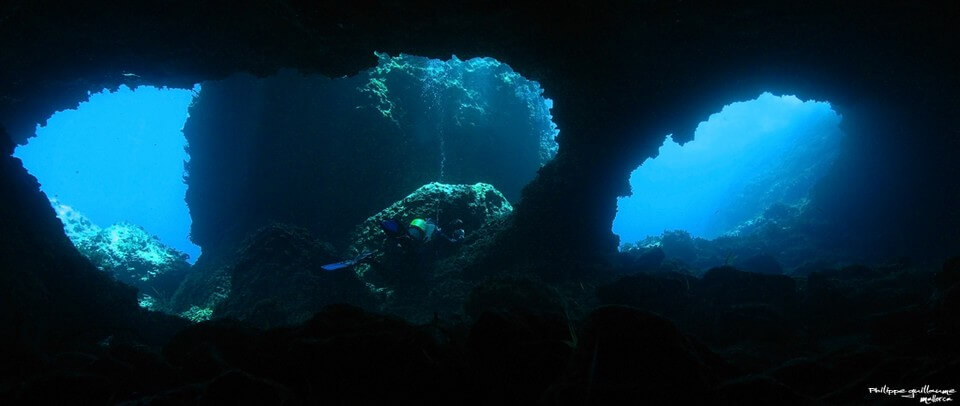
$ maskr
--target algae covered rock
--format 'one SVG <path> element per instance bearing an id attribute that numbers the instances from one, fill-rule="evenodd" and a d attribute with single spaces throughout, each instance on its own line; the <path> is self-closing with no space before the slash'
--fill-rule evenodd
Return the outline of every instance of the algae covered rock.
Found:
<path id="1" fill-rule="evenodd" d="M 224 318 L 237 318 L 264 328 L 302 322 L 326 305 L 342 303 L 399 314 L 409 319 L 421 321 L 431 318 L 434 312 L 460 312 L 472 286 L 459 273 L 462 264 L 455 260 L 462 253 L 488 240 L 496 227 L 490 226 L 512 213 L 512 207 L 501 193 L 488 184 L 454 185 L 432 183 L 423 186 L 358 225 L 351 237 L 352 243 L 345 253 L 338 252 L 303 228 L 282 224 L 273 224 L 253 233 L 239 245 L 230 259 L 212 263 L 201 257 L 195 268 L 199 269 L 177 291 L 174 310 L 184 317 L 195 321 Z M 426 218 L 443 226 L 455 219 L 462 221 L 463 241 L 451 242 L 438 237 L 435 242 L 412 248 L 393 247 L 380 227 L 380 220 L 397 219 L 405 225 L 415 218 Z M 333 271 L 322 270 L 321 266 L 356 257 L 362 251 L 373 254 L 355 266 Z"/>
<path id="2" fill-rule="evenodd" d="M 664 231 L 660 236 L 651 236 L 634 244 L 623 244 L 620 250 L 631 254 L 626 258 L 635 257 L 645 249 L 661 247 L 667 261 L 676 260 L 695 273 L 700 274 L 713 267 L 728 265 L 750 272 L 769 274 L 788 274 L 804 276 L 815 270 L 846 262 L 857 261 L 855 257 L 850 257 L 829 247 L 818 244 L 816 234 L 821 233 L 822 222 L 820 210 L 810 204 L 808 199 L 792 205 L 779 203 L 771 205 L 767 210 L 753 218 L 744 222 L 727 233 L 713 239 L 697 238 L 682 230 Z"/>
<path id="3" fill-rule="evenodd" d="M 171 312 L 194 322 L 210 320 L 213 315 L 213 308 L 229 295 L 231 287 L 231 279 L 229 271 L 230 260 L 212 260 L 208 255 L 201 255 L 188 275 L 174 294 L 171 300 L 170 307 Z"/>
<path id="4" fill-rule="evenodd" d="M 760 254 L 748 258 L 738 264 L 739 268 L 745 271 L 763 274 L 770 274 L 774 275 L 783 273 L 782 267 L 774 256 L 766 254 Z"/>
<path id="5" fill-rule="evenodd" d="M 430 219 L 442 228 L 454 220 L 462 221 L 466 239 L 469 239 L 487 222 L 511 213 L 513 208 L 504 196 L 494 186 L 484 183 L 469 185 L 453 185 L 434 182 L 421 187 L 406 197 L 369 218 L 356 228 L 352 236 L 351 250 L 358 253 L 364 250 L 372 250 L 380 248 L 384 235 L 380 227 L 380 222 L 389 219 L 395 219 L 406 225 L 415 218 Z"/>
<path id="6" fill-rule="evenodd" d="M 464 242 L 471 242 L 479 237 L 479 232 L 483 226 L 512 212 L 513 208 L 504 196 L 492 185 L 481 183 L 470 185 L 448 185 L 434 182 L 421 187 L 406 197 L 367 219 L 356 228 L 351 236 L 350 253 L 357 254 L 365 251 L 374 252 L 374 257 L 380 257 L 389 250 L 385 245 L 385 235 L 380 226 L 382 220 L 395 219 L 405 226 L 415 218 L 427 219 L 440 227 L 442 232 L 449 234 L 453 231 L 450 224 L 457 220 L 463 223 L 455 227 L 464 229 Z M 364 268 L 360 267 L 362 277 Z"/>
<path id="7" fill-rule="evenodd" d="M 213 310 L 213 318 L 234 318 L 246 321 L 264 328 L 299 323 L 309 319 L 326 305 L 344 303 L 370 308 L 374 305 L 373 299 L 366 287 L 350 269 L 334 271 L 322 270 L 321 266 L 339 260 L 332 247 L 316 239 L 304 229 L 280 224 L 275 224 L 263 228 L 248 238 L 237 253 L 235 261 L 226 268 L 231 278 L 229 294 Z"/>
<path id="8" fill-rule="evenodd" d="M 122 222 L 102 229 L 74 209 L 53 199 L 51 203 L 64 225 L 64 231 L 80 252 L 86 257 L 99 269 L 110 274 L 118 280 L 136 287 L 140 290 L 140 306 L 155 310 L 166 309 L 166 303 L 190 269 L 186 254 L 165 245 L 140 226 Z"/>
<path id="9" fill-rule="evenodd" d="M 509 275 L 498 275 L 489 277 L 482 281 L 473 288 L 464 306 L 465 313 L 476 320 L 483 312 L 504 312 L 517 311 L 535 314 L 545 314 L 564 315 L 566 311 L 562 295 L 558 290 L 534 277 Z"/>
<path id="10" fill-rule="evenodd" d="M 459 260 L 473 251 L 473 247 L 486 243 L 512 211 L 512 206 L 500 192 L 489 184 L 457 185 L 431 183 L 421 187 L 403 199 L 370 217 L 356 228 L 351 237 L 350 255 L 366 252 L 373 253 L 368 259 L 354 268 L 357 274 L 384 302 L 384 310 L 395 312 L 416 320 L 429 316 L 436 312 L 460 312 L 472 285 L 464 280 L 462 272 L 464 264 Z M 415 247 L 399 247 L 387 237 L 380 227 L 380 221 L 394 219 L 405 225 L 415 218 L 429 219 L 437 224 L 445 234 L 452 234 L 454 226 L 447 226 L 456 220 L 463 223 L 455 227 L 464 229 L 464 238 L 458 242 L 451 242 L 441 236 L 424 245 Z"/>
<path id="11" fill-rule="evenodd" d="M 64 225 L 64 231 L 68 238 L 78 247 L 87 243 L 101 231 L 101 228 L 88 219 L 86 216 L 69 206 L 60 202 L 53 197 L 50 202 L 58 217 Z"/>
<path id="12" fill-rule="evenodd" d="M 164 274 L 175 272 L 184 272 L 189 269 L 186 254 L 166 246 L 140 226 L 128 223 L 118 223 L 106 228 L 89 240 L 89 245 L 80 250 L 102 270 L 108 271 L 120 280 L 141 288 L 160 288 L 151 283 L 160 280 Z"/>

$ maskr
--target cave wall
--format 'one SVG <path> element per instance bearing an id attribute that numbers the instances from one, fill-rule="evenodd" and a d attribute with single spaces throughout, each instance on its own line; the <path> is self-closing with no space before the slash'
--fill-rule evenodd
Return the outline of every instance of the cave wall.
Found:
<path id="1" fill-rule="evenodd" d="M 340 224 L 357 216 L 339 218 L 328 214 L 357 211 L 367 213 L 389 203 L 389 191 L 396 187 L 416 188 L 415 182 L 401 176 L 422 173 L 431 173 L 433 162 L 407 160 L 416 150 L 398 143 L 378 142 L 378 134 L 390 132 L 391 122 L 378 117 L 378 112 L 356 110 L 364 95 L 357 93 L 357 81 L 339 81 L 320 76 L 303 77 L 293 71 L 264 79 L 241 75 L 218 82 L 207 82 L 200 97 L 190 109 L 190 116 L 184 128 L 191 156 L 187 169 L 187 200 L 193 220 L 191 237 L 206 253 L 218 253 L 221 247 L 229 250 L 249 233 L 271 222 L 305 225 L 327 238 L 344 233 L 352 224 Z M 379 175 L 383 183 L 363 182 Z M 326 224 L 319 223 L 324 217 L 332 220 Z"/>
<path id="2" fill-rule="evenodd" d="M 96 5 L 51 1 L 11 1 L 0 6 L 0 123 L 7 129 L 6 152 L 33 135 L 33 127 L 57 110 L 75 106 L 91 91 L 137 83 L 186 87 L 241 71 L 263 76 L 285 66 L 336 77 L 354 74 L 377 64 L 373 52 L 407 53 L 439 58 L 489 56 L 505 62 L 527 78 L 539 81 L 555 104 L 553 114 L 560 130 L 558 155 L 523 193 L 511 231 L 502 235 L 497 263 L 558 263 L 559 258 L 595 256 L 614 251 L 617 239 L 610 232 L 618 195 L 629 194 L 629 171 L 655 152 L 665 133 L 688 140 L 697 124 L 729 101 L 746 100 L 763 91 L 794 94 L 805 99 L 830 100 L 852 125 L 846 132 L 870 152 L 875 174 L 868 183 L 856 178 L 835 182 L 835 191 L 855 181 L 859 195 L 876 197 L 878 203 L 863 211 L 853 206 L 836 212 L 851 225 L 872 224 L 905 241 L 919 229 L 929 232 L 922 237 L 939 251 L 956 250 L 956 207 L 960 206 L 954 158 L 960 150 L 954 120 L 958 115 L 958 21 L 960 4 L 949 0 L 918 2 L 789 2 L 741 1 L 723 4 L 694 1 L 527 3 L 466 1 L 446 2 L 313 2 L 293 0 L 232 4 L 216 2 L 125 3 Z M 33 209 L 41 222 L 55 223 L 53 210 L 37 211 L 41 198 L 4 210 L 3 232 L 16 229 L 9 219 Z M 24 185 L 29 175 L 18 165 L 2 165 L 2 177 Z M 42 238 L 32 238 L 40 246 L 60 252 L 68 249 Z M 33 192 L 34 186 L 5 195 L 5 203 Z M 21 228 L 24 238 L 42 235 L 41 229 Z M 40 273 L 40 265 L 24 265 L 21 272 Z M 81 266 L 64 266 L 60 272 L 80 272 Z M 857 239 L 864 233 L 849 230 Z"/>
<path id="3" fill-rule="evenodd" d="M 851 259 L 868 262 L 907 258 L 922 262 L 938 263 L 960 252 L 960 187 L 956 158 L 960 152 L 960 134 L 948 124 L 949 118 L 960 111 L 960 101 L 947 95 L 948 90 L 942 89 L 928 93 L 876 99 L 848 107 L 841 126 L 847 132 L 856 135 L 849 138 L 842 154 L 832 169 L 812 192 L 813 214 L 825 228 L 817 230 L 820 245 L 849 254 Z M 930 103 L 938 92 L 943 101 L 941 105 Z M 944 78 L 948 83 L 956 78 Z"/>
<path id="4" fill-rule="evenodd" d="M 407 56 L 396 57 L 382 56 L 378 67 L 352 77 L 332 79 L 319 75 L 306 75 L 287 70 L 262 79 L 244 73 L 219 81 L 205 82 L 200 96 L 192 103 L 184 130 L 192 160 L 187 165 L 187 200 L 193 220 L 191 236 L 207 255 L 231 254 L 237 243 L 251 232 L 271 223 L 293 224 L 309 229 L 312 233 L 345 249 L 349 232 L 360 222 L 430 181 L 470 184 L 487 181 L 516 202 L 524 185 L 532 180 L 542 164 L 552 158 L 556 147 L 547 105 L 538 86 L 514 73 L 508 66 L 489 59 L 439 61 Z"/>
<path id="5" fill-rule="evenodd" d="M 35 179 L 26 173 L 19 159 L 4 155 L 0 161 L 0 213 L 0 304 L 0 376 L 22 373 L 26 369 L 39 367 L 32 351 L 42 349 L 71 350 L 76 343 L 90 344 L 113 336 L 117 339 L 135 339 L 145 343 L 159 344 L 185 324 L 161 314 L 144 312 L 137 304 L 136 289 L 116 281 L 109 275 L 99 270 L 77 251 L 63 232 L 63 227 Z"/>

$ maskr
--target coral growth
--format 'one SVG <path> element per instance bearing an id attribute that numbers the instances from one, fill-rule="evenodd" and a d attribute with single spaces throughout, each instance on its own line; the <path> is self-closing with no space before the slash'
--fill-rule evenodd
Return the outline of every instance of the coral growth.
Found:
<path id="1" fill-rule="evenodd" d="M 165 245 L 155 236 L 151 235 L 140 226 L 127 223 L 118 223 L 102 229 L 93 223 L 79 212 L 52 198 L 51 203 L 64 225 L 65 232 L 79 251 L 99 269 L 126 283 L 139 289 L 141 306 L 154 310 L 166 310 L 170 299 L 191 268 L 187 261 L 187 255 Z"/>
<path id="2" fill-rule="evenodd" d="M 808 200 L 802 200 L 795 205 L 773 204 L 761 214 L 741 224 L 728 233 L 711 240 L 693 237 L 684 230 L 665 231 L 661 236 L 652 236 L 634 244 L 626 243 L 621 246 L 621 251 L 627 253 L 629 258 L 638 258 L 654 247 L 659 247 L 664 253 L 666 259 L 691 272 L 699 274 L 710 268 L 723 265 L 733 265 L 745 270 L 769 274 L 792 273 L 803 275 L 814 269 L 863 260 L 863 258 L 833 249 L 822 241 L 818 236 L 822 231 L 822 221 L 817 210 L 810 206 Z"/>
<path id="3" fill-rule="evenodd" d="M 383 298 L 385 309 L 419 320 L 429 316 L 433 311 L 461 313 L 463 300 L 470 286 L 464 279 L 461 260 L 475 246 L 484 244 L 496 229 L 494 225 L 512 213 L 512 206 L 500 192 L 489 184 L 457 185 L 431 183 L 421 187 L 406 197 L 369 218 L 357 227 L 351 236 L 350 256 L 364 251 L 373 253 L 370 260 L 356 267 L 356 272 L 374 292 Z M 439 236 L 429 245 L 417 248 L 398 248 L 395 241 L 389 240 L 380 228 L 380 221 L 394 218 L 405 225 L 415 218 L 424 218 L 436 223 L 446 235 L 453 233 L 455 227 L 464 229 L 463 241 L 453 242 Z M 454 227 L 451 223 L 456 220 L 463 223 Z"/>
<path id="4" fill-rule="evenodd" d="M 471 185 L 452 185 L 433 182 L 420 187 L 409 195 L 370 217 L 356 228 L 350 238 L 352 242 L 350 251 L 354 253 L 365 251 L 380 250 L 383 237 L 383 233 L 380 228 L 380 221 L 394 219 L 408 222 L 416 218 L 430 219 L 442 227 L 454 220 L 461 220 L 466 240 L 472 239 L 480 228 L 488 222 L 498 219 L 511 213 L 513 208 L 504 196 L 491 185 L 482 183 Z"/>
<path id="5" fill-rule="evenodd" d="M 331 247 L 317 240 L 303 229 L 281 225 L 270 225 L 251 235 L 237 252 L 236 258 L 227 270 L 231 278 L 230 292 L 213 310 L 212 317 L 244 320 L 260 327 L 269 327 L 299 323 L 307 320 L 325 305 L 339 303 L 348 303 L 368 308 L 375 307 L 373 299 L 366 287 L 351 270 L 325 271 L 320 266 L 339 260 Z"/>
<path id="6" fill-rule="evenodd" d="M 552 102 L 543 97 L 543 90 L 538 83 L 525 79 L 505 64 L 492 58 L 475 58 L 464 61 L 454 56 L 447 62 L 404 54 L 393 57 L 385 53 L 376 53 L 379 60 L 378 66 L 370 71 L 368 82 L 358 89 L 372 98 L 370 105 L 399 126 L 412 120 L 418 120 L 415 116 L 423 113 L 416 111 L 410 97 L 398 91 L 410 86 L 410 82 L 417 83 L 422 89 L 420 97 L 433 104 L 427 108 L 436 108 L 447 105 L 455 106 L 448 116 L 459 127 L 476 125 L 502 108 L 495 94 L 510 88 L 527 113 L 533 130 L 539 138 L 541 165 L 553 158 L 557 151 L 556 136 L 558 132 L 550 113 Z M 391 93 L 390 86 L 393 82 L 400 84 L 401 89 Z"/>
<path id="7" fill-rule="evenodd" d="M 494 224 L 507 218 L 513 208 L 500 192 L 488 184 L 458 185 L 431 183 L 421 187 L 358 225 L 349 237 L 353 244 L 340 256 L 332 246 L 319 240 L 306 229 L 275 223 L 253 233 L 238 246 L 229 260 L 213 263 L 201 258 L 190 277 L 181 285 L 173 300 L 173 310 L 184 317 L 193 320 L 230 317 L 247 321 L 263 327 L 291 324 L 303 321 L 326 304 L 343 303 L 399 314 L 413 320 L 427 320 L 436 312 L 462 314 L 463 301 L 473 285 L 462 276 L 462 260 L 474 247 L 484 244 L 496 230 Z M 416 248 L 395 246 L 380 229 L 380 220 L 397 219 L 405 225 L 415 218 L 427 218 L 443 227 L 458 218 L 465 235 L 461 242 L 452 242 L 438 236 L 433 243 Z M 353 267 L 335 271 L 324 271 L 320 266 L 356 257 L 365 251 L 373 254 Z M 448 235 L 455 230 L 441 230 Z"/>

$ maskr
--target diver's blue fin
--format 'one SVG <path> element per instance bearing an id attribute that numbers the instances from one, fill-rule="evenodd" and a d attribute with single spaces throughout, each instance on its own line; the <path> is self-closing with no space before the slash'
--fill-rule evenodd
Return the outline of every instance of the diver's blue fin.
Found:
<path id="1" fill-rule="evenodd" d="M 354 260 L 354 263 L 358 263 L 363 260 L 371 256 L 375 252 L 369 251 L 363 251 L 362 253 L 357 256 Z"/>
<path id="2" fill-rule="evenodd" d="M 321 268 L 328 271 L 333 271 L 341 269 L 347 268 L 355 264 L 357 262 L 354 260 L 349 260 L 336 263 L 324 265 Z"/>
<path id="3" fill-rule="evenodd" d="M 369 251 L 365 251 L 360 254 L 353 260 L 348 260 L 321 266 L 322 269 L 329 271 L 333 271 L 342 269 L 350 267 L 356 264 L 373 255 L 373 252 Z"/>

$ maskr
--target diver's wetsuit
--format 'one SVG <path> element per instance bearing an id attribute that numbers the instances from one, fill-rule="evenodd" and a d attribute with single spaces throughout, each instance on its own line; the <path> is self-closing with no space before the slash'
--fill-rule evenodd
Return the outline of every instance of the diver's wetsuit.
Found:
<path id="1" fill-rule="evenodd" d="M 397 226 L 399 222 L 391 219 L 381 222 L 381 226 L 387 236 L 387 240 L 384 245 L 392 250 L 398 249 L 408 253 L 415 253 L 421 256 L 427 253 L 430 247 L 447 249 L 463 240 L 464 232 L 462 229 L 456 229 L 453 236 L 447 235 L 440 227 L 429 221 L 423 221 L 425 229 L 416 228 L 417 233 L 426 233 L 419 239 L 413 237 L 410 231 L 413 227 L 408 228 L 406 232 L 400 232 Z M 462 221 L 456 220 L 450 223 L 456 226 L 461 225 Z M 441 247 L 437 247 L 437 243 L 442 244 Z"/>
<path id="2" fill-rule="evenodd" d="M 386 235 L 383 245 L 383 254 L 373 268 L 376 274 L 397 286 L 409 286 L 423 281 L 430 273 L 435 261 L 442 256 L 441 252 L 449 252 L 462 238 L 463 232 L 458 229 L 452 238 L 431 222 L 422 219 L 409 227 L 392 218 L 381 222 L 381 227 Z M 463 224 L 457 220 L 454 225 Z"/>

